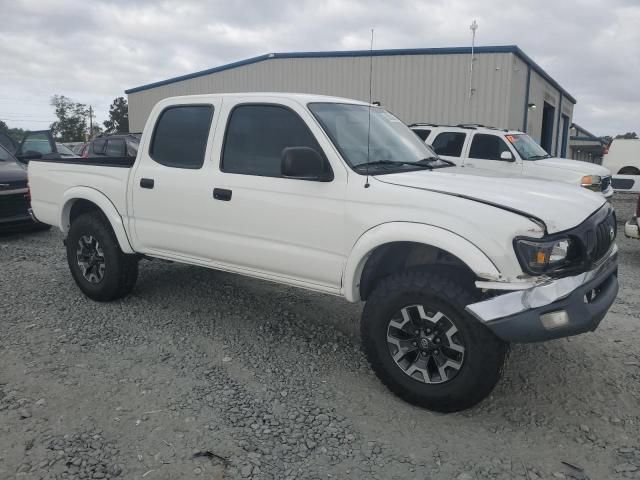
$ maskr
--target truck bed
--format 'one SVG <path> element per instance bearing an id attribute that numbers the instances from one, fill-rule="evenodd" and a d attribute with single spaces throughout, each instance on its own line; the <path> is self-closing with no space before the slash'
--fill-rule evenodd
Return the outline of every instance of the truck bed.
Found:
<path id="1" fill-rule="evenodd" d="M 35 216 L 42 222 L 59 227 L 64 230 L 66 226 L 61 224 L 61 213 L 67 198 L 71 193 L 71 189 L 86 188 L 97 190 L 106 196 L 116 209 L 124 220 L 127 215 L 127 183 L 131 167 L 135 162 L 135 158 L 127 157 L 98 157 L 94 158 L 72 158 L 33 160 L 29 163 L 28 171 L 31 194 L 31 205 Z"/>

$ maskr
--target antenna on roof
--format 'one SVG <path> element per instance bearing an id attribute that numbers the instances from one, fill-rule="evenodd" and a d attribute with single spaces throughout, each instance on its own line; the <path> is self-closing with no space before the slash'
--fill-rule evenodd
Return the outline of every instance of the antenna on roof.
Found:
<path id="1" fill-rule="evenodd" d="M 372 52 L 373 48 L 374 34 L 374 30 L 372 27 L 371 31 L 370 52 L 370 60 L 369 83 L 369 92 L 368 119 L 367 142 L 367 153 L 366 176 L 366 180 L 364 188 L 370 188 L 369 179 L 369 173 L 370 151 L 370 143 L 371 121 L 372 83 L 372 76 L 373 56 Z"/>

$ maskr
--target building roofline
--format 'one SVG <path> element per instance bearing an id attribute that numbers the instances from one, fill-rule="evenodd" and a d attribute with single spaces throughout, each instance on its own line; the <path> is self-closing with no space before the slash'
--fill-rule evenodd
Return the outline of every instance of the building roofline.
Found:
<path id="1" fill-rule="evenodd" d="M 223 71 L 272 59 L 297 58 L 330 58 L 382 56 L 417 55 L 471 54 L 471 47 L 440 47 L 438 48 L 421 48 L 403 49 L 363 50 L 331 51 L 275 53 L 270 53 L 196 72 L 159 81 L 125 90 L 126 95 L 150 89 Z M 548 82 L 560 91 L 563 95 L 575 105 L 576 99 L 559 85 L 555 80 L 516 45 L 504 45 L 500 46 L 479 46 L 474 48 L 474 53 L 478 54 L 493 53 L 511 53 L 517 56 Z"/>
<path id="2" fill-rule="evenodd" d="M 575 128 L 577 132 L 581 132 L 590 138 L 600 140 L 602 138 L 593 134 L 589 131 L 577 124 L 578 123 L 572 122 L 571 127 Z"/>

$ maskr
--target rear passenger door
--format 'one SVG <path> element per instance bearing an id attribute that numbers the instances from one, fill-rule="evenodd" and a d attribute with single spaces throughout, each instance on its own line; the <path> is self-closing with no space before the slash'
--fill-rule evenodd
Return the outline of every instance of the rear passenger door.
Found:
<path id="1" fill-rule="evenodd" d="M 436 131 L 432 136 L 431 146 L 438 155 L 443 158 L 453 162 L 457 165 L 463 165 L 462 157 L 467 135 L 465 132 L 449 131 Z"/>
<path id="2" fill-rule="evenodd" d="M 467 157 L 464 162 L 465 167 L 469 166 L 499 172 L 508 176 L 521 174 L 522 165 L 520 161 L 516 160 L 516 157 L 501 135 L 482 133 L 475 133 L 472 137 L 468 151 Z M 511 160 L 501 158 L 501 156 L 505 152 L 511 155 Z"/>
<path id="3" fill-rule="evenodd" d="M 154 126 L 145 132 L 140 145 L 138 158 L 130 182 L 130 201 L 132 216 L 130 222 L 134 236 L 134 245 L 137 251 L 163 257 L 208 260 L 215 246 L 210 233 L 211 226 L 215 224 L 215 219 L 211 217 L 213 165 L 211 161 L 211 144 L 222 102 L 219 97 L 204 103 L 196 99 L 185 99 L 184 104 L 163 106 L 161 102 L 148 120 Z"/>

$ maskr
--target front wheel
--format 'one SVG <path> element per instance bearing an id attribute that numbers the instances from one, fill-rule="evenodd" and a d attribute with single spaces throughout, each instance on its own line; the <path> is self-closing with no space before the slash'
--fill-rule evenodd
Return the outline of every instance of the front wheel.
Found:
<path id="1" fill-rule="evenodd" d="M 448 277 L 422 271 L 395 274 L 383 279 L 373 291 L 364 308 L 361 324 L 361 332 L 364 351 L 375 373 L 389 389 L 408 402 L 439 412 L 452 412 L 472 407 L 490 394 L 500 377 L 509 347 L 477 320 L 464 310 L 465 306 L 476 300 L 473 290 L 463 286 Z"/>
<path id="2" fill-rule="evenodd" d="M 88 213 L 79 216 L 72 223 L 66 240 L 67 260 L 72 275 L 76 283 L 85 295 L 96 301 L 108 301 L 123 297 L 133 289 L 138 275 L 138 258 L 134 255 L 129 255 L 122 252 L 112 229 L 105 218 L 98 213 Z"/>

